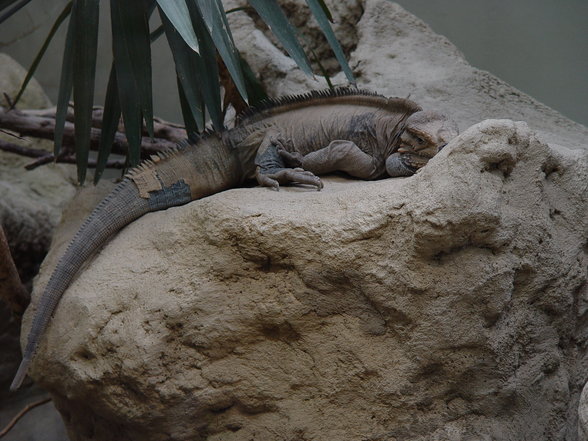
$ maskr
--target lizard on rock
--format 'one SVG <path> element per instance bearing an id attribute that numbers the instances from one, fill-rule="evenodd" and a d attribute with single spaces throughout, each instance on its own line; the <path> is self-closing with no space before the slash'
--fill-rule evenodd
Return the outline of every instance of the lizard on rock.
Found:
<path id="1" fill-rule="evenodd" d="M 330 91 L 315 91 L 307 94 L 270 100 L 240 116 L 234 128 L 204 134 L 197 139 L 155 156 L 134 168 L 94 210 L 82 225 L 56 266 L 38 302 L 22 361 L 10 388 L 14 391 L 21 385 L 43 334 L 60 299 L 85 261 L 123 227 L 147 213 L 181 205 L 241 185 L 247 180 L 256 179 L 260 185 L 279 189 L 280 184 L 305 184 L 321 189 L 323 185 L 317 175 L 338 171 L 363 179 L 376 179 L 385 177 L 410 176 L 458 134 L 457 127 L 453 121 L 436 112 L 424 111 L 415 103 L 407 99 L 385 97 L 374 93 L 347 88 Z"/>

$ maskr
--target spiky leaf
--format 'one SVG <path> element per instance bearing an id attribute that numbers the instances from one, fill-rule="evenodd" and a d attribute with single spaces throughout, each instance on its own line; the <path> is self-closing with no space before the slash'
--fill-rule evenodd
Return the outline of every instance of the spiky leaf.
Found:
<path id="1" fill-rule="evenodd" d="M 56 20 L 53 25 L 42 46 L 28 70 L 22 85 L 17 95 L 13 101 L 13 107 L 16 105 L 22 96 L 28 84 L 32 78 L 49 45 L 57 31 L 68 16 L 70 15 L 72 7 L 72 1 L 69 1 Z"/>
<path id="2" fill-rule="evenodd" d="M 146 12 L 142 0 L 127 0 L 123 1 L 111 0 L 111 16 L 113 39 L 113 51 L 121 109 L 125 126 L 125 130 L 129 146 L 129 162 L 131 166 L 137 165 L 140 158 L 140 150 L 142 121 L 144 116 L 149 135 L 153 134 L 152 115 L 151 63 L 149 33 Z"/>
<path id="3" fill-rule="evenodd" d="M 178 82 L 182 87 L 178 90 L 181 92 L 180 97 L 184 100 L 182 108 L 186 124 L 190 121 L 194 121 L 199 131 L 203 130 L 204 110 L 202 96 L 199 84 L 197 80 L 197 61 L 199 54 L 191 50 L 186 44 L 165 14 L 160 13 L 167 39 L 171 49 L 175 64 Z M 191 116 L 187 121 L 186 118 L 188 112 Z"/>
<path id="4" fill-rule="evenodd" d="M 114 63 L 111 68 L 104 106 L 101 132 L 101 136 L 99 144 L 97 164 L 94 176 L 94 183 L 97 184 L 104 171 L 118 127 L 121 115 L 121 109 L 118 94 L 118 89 L 116 77 L 116 71 Z"/>
<path id="5" fill-rule="evenodd" d="M 198 53 L 199 51 L 199 43 L 193 27 L 187 5 L 185 0 L 178 0 L 174 1 L 164 0 L 156 0 L 159 7 L 188 46 L 194 51 Z"/>
<path id="6" fill-rule="evenodd" d="M 73 58 L 75 35 L 75 27 L 76 21 L 73 17 L 78 4 L 74 3 L 72 7 L 71 15 L 66 36 L 63 55 L 57 104 L 54 140 L 54 156 L 57 157 L 61 151 L 64 127 L 68 109 L 69 101 L 71 95 L 73 80 Z"/>
<path id="7" fill-rule="evenodd" d="M 75 108 L 74 115 L 76 151 L 76 159 L 78 170 L 78 180 L 81 185 L 85 180 L 90 144 L 90 133 L 92 125 L 92 115 L 94 91 L 99 13 L 99 0 L 76 0 L 77 6 L 72 17 L 76 23 L 74 30 L 75 37 L 73 67 L 73 91 Z"/>
<path id="8" fill-rule="evenodd" d="M 249 2 L 255 9 L 279 40 L 286 50 L 298 65 L 307 75 L 312 75 L 312 70 L 307 57 L 298 39 L 294 29 L 275 0 L 249 0 Z"/>
<path id="9" fill-rule="evenodd" d="M 239 91 L 244 100 L 247 101 L 247 95 L 245 83 L 241 69 L 238 52 L 235 46 L 222 3 L 220 0 L 199 0 L 196 4 L 208 31 L 216 47 Z"/>
<path id="10" fill-rule="evenodd" d="M 317 20 L 340 65 L 347 78 L 350 83 L 355 84 L 355 80 L 342 49 L 333 31 L 329 22 L 333 17 L 329 18 L 325 12 L 326 6 L 319 0 L 305 0 Z"/>

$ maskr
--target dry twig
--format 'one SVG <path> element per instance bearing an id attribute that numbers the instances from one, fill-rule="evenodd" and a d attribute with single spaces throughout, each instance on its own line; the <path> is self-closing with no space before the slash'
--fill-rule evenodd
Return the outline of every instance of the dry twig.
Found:
<path id="1" fill-rule="evenodd" d="M 49 396 L 38 401 L 29 404 L 22 409 L 8 424 L 0 433 L 0 438 L 4 437 L 14 426 L 25 414 L 34 408 L 47 403 L 52 400 Z"/>
<path id="2" fill-rule="evenodd" d="M 6 130 L 17 133 L 21 136 L 27 136 L 46 139 L 54 139 L 55 127 L 55 109 L 35 110 L 10 110 L 0 106 L 0 129 Z M 155 132 L 153 140 L 145 135 L 142 139 L 141 146 L 142 157 L 146 158 L 153 154 L 175 146 L 179 142 L 187 137 L 185 129 L 178 125 L 155 118 L 154 123 Z M 102 117 L 102 108 L 96 108 L 93 113 L 93 127 L 91 131 L 91 150 L 98 150 L 101 131 Z M 115 135 L 111 153 L 125 155 L 128 149 L 128 145 L 125 135 L 119 130 Z M 74 124 L 67 120 L 64 127 L 63 146 L 71 149 L 75 145 L 74 132 Z M 18 154 L 22 153 L 4 143 L 0 145 L 0 150 L 11 151 Z M 68 120 L 73 116 L 68 114 Z"/>

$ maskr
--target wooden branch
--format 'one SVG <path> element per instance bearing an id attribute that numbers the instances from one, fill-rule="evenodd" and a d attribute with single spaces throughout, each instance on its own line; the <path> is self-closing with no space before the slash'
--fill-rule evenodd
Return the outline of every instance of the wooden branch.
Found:
<path id="1" fill-rule="evenodd" d="M 30 302 L 30 294 L 24 286 L 21 281 L 17 270 L 11 255 L 9 247 L 2 227 L 0 224 L 0 298 L 3 299 L 16 316 L 21 316 Z"/>
<path id="2" fill-rule="evenodd" d="M 59 155 L 56 160 L 53 154 L 49 154 L 38 159 L 24 166 L 26 170 L 32 170 L 42 165 L 53 162 L 62 163 L 73 164 L 77 164 L 76 159 L 74 155 Z M 106 164 L 106 168 L 117 169 L 124 169 L 126 165 L 125 161 L 121 160 L 109 160 Z M 88 160 L 88 168 L 97 168 L 97 161 L 92 159 Z"/>
<path id="3" fill-rule="evenodd" d="M 0 139 L 0 151 L 4 151 L 17 154 L 21 156 L 29 157 L 38 159 L 24 166 L 24 168 L 30 170 L 51 162 L 74 164 L 76 163 L 75 155 L 65 151 L 56 158 L 53 154 L 46 150 L 40 149 L 35 149 L 14 144 Z M 125 161 L 109 160 L 106 164 L 106 168 L 121 169 L 125 168 Z M 97 161 L 90 159 L 88 163 L 88 168 L 95 168 L 97 165 Z"/>
<path id="4" fill-rule="evenodd" d="M 0 105 L 0 128 L 18 133 L 22 136 L 28 136 L 46 139 L 54 139 L 55 125 L 55 116 L 53 112 L 49 117 L 46 112 L 39 115 L 40 111 L 30 111 L 8 110 Z M 146 158 L 153 154 L 175 146 L 177 142 L 186 138 L 186 133 L 184 129 L 170 123 L 160 122 L 153 122 L 157 129 L 157 136 L 152 139 L 148 137 L 142 137 L 141 147 L 142 157 Z M 125 135 L 117 131 L 112 147 L 112 153 L 126 155 L 128 145 Z M 74 131 L 74 124 L 66 120 L 64 129 L 63 146 L 75 146 Z M 91 150 L 98 150 L 101 130 L 93 126 L 91 130 Z M 101 110 L 96 115 L 96 124 L 101 121 Z"/>
<path id="5" fill-rule="evenodd" d="M 29 404 L 22 409 L 8 424 L 0 433 L 0 438 L 4 437 L 16 424 L 25 414 L 34 408 L 47 403 L 51 400 L 50 396 L 42 399 L 35 402 Z"/>
<path id="6" fill-rule="evenodd" d="M 11 143 L 0 139 L 0 150 L 8 152 L 17 154 L 21 156 L 31 157 L 36 158 L 45 156 L 51 153 L 47 150 L 39 149 L 35 149 Z"/>
<path id="7" fill-rule="evenodd" d="M 186 138 L 186 131 L 182 125 L 166 121 L 158 117 L 154 117 L 154 138 L 166 139 L 175 142 L 180 142 Z M 56 107 L 45 109 L 20 110 L 20 113 L 29 116 L 41 117 L 55 119 Z M 97 128 L 102 128 L 103 112 L 103 107 L 95 106 L 92 112 L 92 127 Z M 66 121 L 74 123 L 74 106 L 71 104 L 66 115 Z M 121 120 L 118 129 L 119 132 L 124 132 L 124 125 Z M 142 133 L 146 136 L 146 130 Z"/>

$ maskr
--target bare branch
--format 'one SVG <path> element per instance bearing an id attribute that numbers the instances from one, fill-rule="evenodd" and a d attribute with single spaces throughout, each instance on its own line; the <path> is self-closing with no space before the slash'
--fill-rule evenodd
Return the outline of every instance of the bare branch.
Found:
<path id="1" fill-rule="evenodd" d="M 55 125 L 55 116 L 37 115 L 32 111 L 7 110 L 0 106 L 0 128 L 18 133 L 22 136 L 28 136 L 46 139 L 54 139 Z M 142 158 L 146 158 L 153 154 L 175 146 L 179 142 L 187 137 L 185 130 L 171 123 L 157 122 L 157 138 L 143 137 L 141 145 Z M 125 155 L 128 149 L 128 145 L 125 135 L 117 131 L 112 147 L 112 153 Z M 64 129 L 63 146 L 75 146 L 73 123 L 66 121 Z M 91 150 L 98 150 L 101 130 L 99 128 L 91 128 Z M 98 109 L 96 117 L 96 124 L 101 123 L 102 110 Z"/>
<path id="2" fill-rule="evenodd" d="M 25 169 L 30 170 L 34 169 L 42 165 L 53 162 L 59 163 L 76 164 L 76 159 L 74 155 L 59 155 L 56 160 L 53 154 L 49 154 L 38 159 L 26 165 L 25 164 Z M 118 169 L 122 169 L 126 167 L 125 161 L 109 160 L 106 164 L 106 168 Z M 97 164 L 97 160 L 90 159 L 88 162 L 88 168 L 96 168 Z"/>
<path id="3" fill-rule="evenodd" d="M 49 154 L 48 150 L 39 149 L 35 149 L 11 143 L 0 139 L 0 150 L 8 152 L 17 154 L 21 156 L 31 157 L 35 158 L 45 156 Z"/>
<path id="4" fill-rule="evenodd" d="M 47 397 L 42 399 L 35 402 L 29 404 L 22 409 L 9 423 L 0 433 L 0 438 L 4 437 L 14 426 L 25 414 L 34 408 L 44 404 L 52 400 L 50 397 Z"/>
<path id="5" fill-rule="evenodd" d="M 175 142 L 180 142 L 186 138 L 186 131 L 182 125 L 166 121 L 158 117 L 154 117 L 154 137 L 164 139 Z M 56 107 L 45 109 L 20 110 L 20 113 L 25 115 L 55 119 Z M 92 113 L 92 127 L 97 128 L 102 128 L 103 111 L 103 107 L 95 106 Z M 73 123 L 74 119 L 73 105 L 68 108 L 66 116 L 66 121 Z M 118 132 L 124 132 L 124 126 L 121 121 L 118 128 Z"/>

